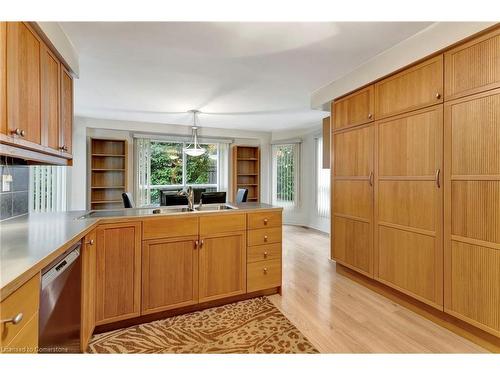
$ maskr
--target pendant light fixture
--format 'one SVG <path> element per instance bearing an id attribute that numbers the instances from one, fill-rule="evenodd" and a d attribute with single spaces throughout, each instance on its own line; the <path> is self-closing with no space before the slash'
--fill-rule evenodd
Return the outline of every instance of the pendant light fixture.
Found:
<path id="1" fill-rule="evenodd" d="M 193 117 L 192 136 L 193 138 L 191 144 L 190 144 L 182 150 L 187 154 L 187 155 L 195 157 L 203 155 L 206 151 L 206 149 L 201 147 L 198 142 L 198 134 L 197 132 L 198 128 L 196 122 L 196 115 L 200 112 L 196 110 L 190 110 L 192 111 L 188 111 L 193 113 Z"/>

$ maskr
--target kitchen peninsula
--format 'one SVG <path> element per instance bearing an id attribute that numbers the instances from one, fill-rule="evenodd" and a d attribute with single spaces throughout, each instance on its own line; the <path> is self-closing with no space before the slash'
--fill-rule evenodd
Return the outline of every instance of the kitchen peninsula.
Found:
<path id="1" fill-rule="evenodd" d="M 282 209 L 260 203 L 243 203 L 237 205 L 215 206 L 205 205 L 201 211 L 187 211 L 180 208 L 166 208 L 155 214 L 152 209 L 127 209 L 99 212 L 98 216 L 81 211 L 32 214 L 4 221 L 0 229 L 0 276 L 2 320 L 5 314 L 20 319 L 16 324 L 2 324 L 2 350 L 15 347 L 34 348 L 38 345 L 38 332 L 40 277 L 41 271 L 81 240 L 81 322 L 80 349 L 84 351 L 94 331 L 102 331 L 243 299 L 281 292 Z"/>

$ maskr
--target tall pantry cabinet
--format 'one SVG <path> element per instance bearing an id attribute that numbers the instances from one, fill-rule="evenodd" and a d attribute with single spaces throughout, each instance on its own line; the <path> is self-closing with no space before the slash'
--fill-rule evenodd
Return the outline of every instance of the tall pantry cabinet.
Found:
<path id="1" fill-rule="evenodd" d="M 332 103 L 333 128 L 332 149 L 332 256 L 337 262 L 436 308 L 500 337 L 500 29 L 497 28 L 376 82 Z"/>

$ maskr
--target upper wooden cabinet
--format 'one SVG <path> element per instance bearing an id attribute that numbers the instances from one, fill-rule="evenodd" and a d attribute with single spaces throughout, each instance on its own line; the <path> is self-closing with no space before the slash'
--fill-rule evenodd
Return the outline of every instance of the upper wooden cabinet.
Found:
<path id="1" fill-rule="evenodd" d="M 373 113 L 374 109 L 374 104 L 373 85 L 357 91 L 345 97 L 333 102 L 331 106 L 331 110 L 333 118 L 333 130 L 341 129 L 359 125 L 373 121 L 374 119 Z"/>
<path id="2" fill-rule="evenodd" d="M 4 22 L 0 22 L 0 134 L 7 134 L 7 120 L 6 99 L 7 101 L 6 90 L 7 86 L 6 84 L 7 80 L 6 73 L 7 73 L 6 66 L 6 57 L 7 35 L 6 29 L 8 25 Z"/>
<path id="3" fill-rule="evenodd" d="M 449 100 L 487 90 L 496 88 L 500 86 L 500 28 L 497 29 L 450 50 L 445 53 L 445 99 Z"/>
<path id="4" fill-rule="evenodd" d="M 41 52 L 42 66 L 41 75 L 42 105 L 41 110 L 42 123 L 41 132 L 41 144 L 55 150 L 59 150 L 60 144 L 59 136 L 60 128 L 60 97 L 61 87 L 60 83 L 61 71 L 61 65 L 59 61 L 48 48 L 42 47 Z"/>
<path id="5" fill-rule="evenodd" d="M 329 116 L 324 118 L 322 124 L 322 169 L 330 169 L 330 151 L 331 129 L 331 117 Z"/>
<path id="6" fill-rule="evenodd" d="M 379 119 L 395 115 L 433 105 L 443 102 L 443 56 L 439 55 L 435 57 L 387 78 L 375 84 L 375 117 Z"/>
<path id="7" fill-rule="evenodd" d="M 60 148 L 63 153 L 72 154 L 72 138 L 73 116 L 73 80 L 69 72 L 62 66 L 61 73 L 61 120 L 60 143 Z"/>
<path id="8" fill-rule="evenodd" d="M 21 22 L 8 22 L 7 27 L 7 98 L 8 132 L 19 137 L 24 141 L 36 144 L 41 144 L 41 77 L 40 73 L 41 59 L 41 41 L 34 31 L 27 25 Z"/>
<path id="9" fill-rule="evenodd" d="M 57 56 L 44 42 L 42 38 L 28 22 L 0 22 L 0 134 L 0 154 L 47 164 L 68 164 L 71 157 L 71 148 L 73 117 L 73 78 Z"/>
<path id="10" fill-rule="evenodd" d="M 97 246 L 97 256 L 96 261 L 97 267 L 96 290 L 96 324 L 103 324 L 138 316 L 141 311 L 141 222 L 128 222 L 124 223 L 99 225 L 96 232 Z"/>

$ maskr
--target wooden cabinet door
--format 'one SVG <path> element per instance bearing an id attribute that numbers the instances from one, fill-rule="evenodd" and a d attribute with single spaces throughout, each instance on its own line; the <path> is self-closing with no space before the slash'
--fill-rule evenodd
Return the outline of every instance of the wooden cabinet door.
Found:
<path id="1" fill-rule="evenodd" d="M 444 54 L 445 70 L 445 94 L 446 100 L 456 99 L 457 98 L 500 87 L 500 28 L 497 29 L 448 51 Z"/>
<path id="2" fill-rule="evenodd" d="M 374 105 L 373 85 L 360 90 L 332 103 L 333 129 L 334 130 L 351 127 L 367 123 L 373 121 Z"/>
<path id="3" fill-rule="evenodd" d="M 96 325 L 103 324 L 138 316 L 140 315 L 141 289 L 141 222 L 128 222 L 115 224 L 105 224 L 97 226 L 97 267 L 96 290 Z"/>
<path id="4" fill-rule="evenodd" d="M 443 101 L 443 56 L 441 55 L 435 57 L 387 78 L 375 84 L 375 118 L 380 119 L 444 102 Z"/>
<path id="5" fill-rule="evenodd" d="M 200 236 L 199 265 L 199 303 L 246 293 L 246 231 L 239 231 L 237 232 Z"/>
<path id="6" fill-rule="evenodd" d="M 6 84 L 7 80 L 6 59 L 7 53 L 7 22 L 0 22 L 0 134 L 8 134 L 7 125 L 7 109 L 6 111 L 7 94 L 6 92 L 7 88 Z"/>
<path id="7" fill-rule="evenodd" d="M 331 125 L 330 116 L 323 119 L 322 128 L 322 169 L 330 169 L 330 154 L 331 150 L 330 146 L 331 134 Z"/>
<path id="8" fill-rule="evenodd" d="M 150 240 L 143 242 L 142 257 L 142 313 L 150 313 L 182 307 L 198 303 L 198 235 L 186 237 Z"/>
<path id="9" fill-rule="evenodd" d="M 444 303 L 445 311 L 500 337 L 500 137 L 500 88 L 459 99 L 445 104 L 445 174 L 445 190 Z"/>
<path id="10" fill-rule="evenodd" d="M 374 132 L 372 124 L 358 128 L 333 134 L 334 154 L 332 181 L 332 258 L 341 264 L 354 269 L 359 272 L 371 277 L 373 276 L 373 174 Z"/>
<path id="11" fill-rule="evenodd" d="M 81 322 L 81 349 L 83 353 L 87 347 L 95 327 L 96 277 L 96 230 L 93 230 L 84 237 L 82 247 L 82 300 L 81 305 L 82 309 Z"/>
<path id="12" fill-rule="evenodd" d="M 375 278 L 388 285 L 437 308 L 442 308 L 443 290 L 443 271 L 442 226 L 443 208 L 442 204 L 443 190 L 441 186 L 443 126 L 443 114 L 442 105 L 429 108 L 376 122 L 377 154 L 376 158 L 375 233 Z"/>
<path id="13" fill-rule="evenodd" d="M 72 139 L 73 117 L 73 79 L 71 75 L 64 66 L 61 66 L 61 99 L 60 106 L 61 104 L 60 137 L 60 148 L 66 153 L 70 155 L 72 154 Z"/>
<path id="14" fill-rule="evenodd" d="M 31 142 L 36 144 L 40 144 L 41 138 L 41 88 L 40 65 L 41 41 L 35 33 L 29 26 L 22 22 L 7 22 L 7 98 L 8 132 L 10 133 L 18 129 L 25 132 L 22 140 Z"/>
<path id="15" fill-rule="evenodd" d="M 61 65 L 59 61 L 47 47 L 43 46 L 41 50 L 41 85 L 42 99 L 41 116 L 42 120 L 41 131 L 41 144 L 55 150 L 59 150 L 59 136 L 60 98 L 60 79 L 61 75 L 60 70 Z"/>

